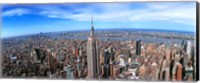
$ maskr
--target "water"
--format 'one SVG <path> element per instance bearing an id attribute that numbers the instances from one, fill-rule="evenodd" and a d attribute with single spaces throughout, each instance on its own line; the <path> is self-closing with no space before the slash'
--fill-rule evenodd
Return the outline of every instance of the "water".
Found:
<path id="1" fill-rule="evenodd" d="M 110 40 L 117 41 L 121 41 L 134 40 L 132 41 L 139 39 L 144 42 L 149 43 L 163 43 L 168 42 L 180 44 L 181 43 L 183 39 L 178 38 L 176 39 L 165 38 L 163 37 L 164 38 L 159 37 L 161 38 L 156 38 L 144 36 L 139 35 L 133 36 L 124 36 L 123 38 L 123 34 L 121 37 L 108 37 L 102 36 L 97 38 L 100 40 L 104 40 L 103 41 L 108 39 Z M 141 34 L 145 34 L 147 33 L 149 34 L 154 33 L 158 34 L 156 33 L 173 34 L 175 34 L 179 36 L 180 34 L 180 36 L 185 35 L 194 36 L 196 35 L 192 32 L 173 31 L 161 30 L 137 30 L 129 29 L 131 30 L 127 29 L 114 29 L 110 30 L 95 30 L 96 34 L 109 33 L 115 33 L 113 34 L 121 33 L 119 34 L 129 32 L 136 34 L 134 33 L 139 34 L 137 33 Z M 89 30 L 84 30 L 86 31 L 75 31 L 59 32 L 44 33 L 42 34 L 51 37 L 49 38 L 57 39 L 61 39 L 72 40 L 76 39 L 81 40 L 87 40 L 89 34 Z M 29 38 L 31 36 L 35 36 L 33 35 L 26 35 L 24 36 L 15 37 L 3 39 L 4 40 L 23 39 L 22 40 Z M 63 35 L 60 35 L 60 33 L 64 33 L 77 34 L 82 34 L 78 36 Z M 190 40 L 193 42 L 194 42 L 194 40 Z"/>

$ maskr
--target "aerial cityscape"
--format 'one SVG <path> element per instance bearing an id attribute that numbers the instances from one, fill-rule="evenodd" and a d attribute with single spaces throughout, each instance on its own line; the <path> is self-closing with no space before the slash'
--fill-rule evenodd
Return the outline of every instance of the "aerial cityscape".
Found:
<path id="1" fill-rule="evenodd" d="M 101 15 L 95 15 L 95 12 L 91 15 L 86 15 L 87 19 L 81 15 L 74 15 L 83 18 L 85 18 L 77 21 L 66 17 L 61 19 L 62 15 L 55 11 L 51 17 L 47 23 L 44 16 L 29 15 L 30 13 L 26 9 L 20 10 L 19 8 L 13 12 L 8 11 L 18 6 L 10 7 L 6 4 L 3 13 L 3 20 L 2 37 L 2 49 L 1 53 L 2 75 L 3 78 L 20 78 L 53 79 L 82 80 L 126 80 L 149 81 L 195 81 L 196 77 L 196 36 L 195 25 L 183 22 L 186 19 L 181 19 L 183 23 L 179 23 L 180 19 L 176 17 L 176 21 L 168 20 L 159 20 L 159 23 L 153 19 L 145 21 L 144 27 L 154 27 L 152 28 L 133 28 L 132 21 L 130 22 L 125 21 L 116 19 L 117 20 L 109 20 L 107 16 L 100 19 Z M 45 32 L 45 29 L 41 28 L 37 28 L 40 22 L 48 24 L 43 27 L 50 26 L 53 28 L 48 28 L 49 31 Z M 88 27 L 85 29 L 70 27 L 66 28 L 66 30 L 55 30 L 62 26 L 74 26 L 79 27 Z M 115 7 L 120 6 L 126 9 L 125 5 L 115 4 Z M 169 6 L 165 4 L 159 7 L 166 9 Z M 187 3 L 180 3 L 176 2 L 180 5 L 187 6 Z M 67 21 L 67 25 L 62 25 L 63 20 Z M 103 18 L 106 19 L 105 24 L 101 24 Z M 86 6 L 82 4 L 81 7 L 89 8 L 92 6 Z M 112 9 L 110 6 L 103 4 L 108 9 Z M 61 11 L 62 10 L 52 5 L 52 8 L 57 9 Z M 113 27 L 115 23 L 120 26 L 116 28 Z M 53 25 L 60 26 L 54 30 Z M 24 27 L 15 30 L 13 28 L 15 27 Z M 160 28 L 154 28 L 157 23 Z M 194 5 L 194 3 L 188 3 L 192 10 L 191 4 Z M 12 35 L 19 32 L 24 34 Z M 51 12 L 46 10 L 42 14 Z M 170 27 L 163 30 L 161 27 Z M 21 8 L 29 8 L 22 5 Z M 48 6 L 42 6 L 44 10 Z M 75 14 L 81 14 L 77 10 Z M 50 23 L 56 19 L 56 23 Z M 15 23 L 11 23 L 11 21 L 18 21 Z M 100 28 L 104 25 L 107 28 Z M 170 26 L 164 26 L 167 25 L 167 21 Z M 130 24 L 130 28 L 126 23 Z M 66 11 L 61 13 L 66 14 Z M 30 26 L 28 21 L 31 21 Z M 37 22 L 37 21 L 42 20 L 44 21 Z M 27 33 L 32 31 L 34 33 Z M 149 16 L 146 16 L 145 20 Z M 11 25 L 8 25 L 10 21 Z M 23 24 L 28 26 L 22 26 Z M 140 5 L 145 3 L 140 3 Z M 93 5 L 92 7 L 97 7 Z M 175 28 L 179 26 L 180 28 Z M 136 27 L 142 26 L 140 25 Z"/>

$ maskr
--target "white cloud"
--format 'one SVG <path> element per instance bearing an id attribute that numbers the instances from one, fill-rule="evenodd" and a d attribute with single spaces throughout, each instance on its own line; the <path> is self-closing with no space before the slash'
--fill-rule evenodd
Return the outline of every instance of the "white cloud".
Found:
<path id="1" fill-rule="evenodd" d="M 69 19 L 77 21 L 90 21 L 91 14 L 93 16 L 95 21 L 110 22 L 128 22 L 147 21 L 157 21 L 170 22 L 186 24 L 191 25 L 195 25 L 196 17 L 195 7 L 195 3 L 191 4 L 192 3 L 187 4 L 175 3 L 163 2 L 159 2 L 161 3 L 141 3 L 144 4 L 142 8 L 134 6 L 134 4 L 118 3 L 100 3 L 90 4 L 83 7 L 77 6 L 77 4 L 73 4 L 59 5 L 41 5 L 34 7 L 36 8 L 41 11 L 40 12 L 36 12 L 40 15 L 46 16 L 50 18 L 58 18 Z M 23 15 L 29 13 L 30 11 L 26 9 L 19 8 L 14 10 L 4 11 L 3 16 Z M 66 9 L 64 8 L 70 8 L 70 10 Z"/>
<path id="2" fill-rule="evenodd" d="M 133 9 L 130 7 L 129 6 L 131 5 L 121 4 L 105 3 L 107 4 L 98 4 L 90 5 L 84 8 L 77 7 L 72 11 L 67 11 L 64 9 L 58 7 L 50 8 L 46 8 L 46 10 L 44 6 L 44 11 L 40 13 L 43 15 L 47 15 L 49 17 L 53 17 L 70 19 L 78 21 L 90 21 L 90 16 L 93 15 L 95 21 L 104 21 L 121 22 L 125 22 L 130 21 L 128 22 L 143 21 L 163 21 L 179 23 L 185 24 L 194 25 L 195 21 L 195 5 L 193 4 L 183 4 L 185 5 L 180 4 L 176 4 L 172 3 L 173 4 L 168 3 L 156 4 L 157 3 L 146 4 L 146 8 L 142 9 Z M 75 14 L 72 12 L 78 12 L 80 13 Z M 46 13 L 43 12 L 46 11 Z"/>
<path id="3" fill-rule="evenodd" d="M 20 16 L 31 12 L 27 9 L 23 8 L 17 8 L 15 9 L 8 10 L 2 13 L 4 14 L 1 15 L 6 16 L 16 16 L 14 15 Z"/>

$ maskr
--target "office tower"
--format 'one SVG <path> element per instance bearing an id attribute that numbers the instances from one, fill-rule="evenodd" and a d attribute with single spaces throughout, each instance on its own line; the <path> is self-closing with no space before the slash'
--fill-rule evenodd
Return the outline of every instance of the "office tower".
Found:
<path id="1" fill-rule="evenodd" d="M 82 56 L 83 47 L 79 47 L 79 55 Z"/>
<path id="2" fill-rule="evenodd" d="M 187 44 L 186 51 L 188 58 L 190 56 L 191 58 L 192 52 L 192 42 L 191 41 L 187 41 Z"/>
<path id="3" fill-rule="evenodd" d="M 51 54 L 49 49 L 47 49 L 47 54 L 48 58 L 47 56 L 48 60 L 48 67 L 50 70 L 52 74 L 53 72 L 54 63 L 53 60 L 53 56 Z"/>
<path id="4" fill-rule="evenodd" d="M 184 62 L 184 58 L 182 57 L 181 56 L 180 63 L 182 66 L 182 79 L 184 79 L 185 75 L 186 70 L 185 72 L 185 66 L 183 62 Z M 183 56 L 183 55 L 182 54 L 182 56 Z"/>
<path id="5" fill-rule="evenodd" d="M 182 40 L 181 46 L 184 50 L 186 53 L 186 41 L 184 40 Z"/>
<path id="6" fill-rule="evenodd" d="M 43 50 L 42 51 L 41 58 L 41 62 L 42 64 L 45 59 L 47 55 L 45 51 Z"/>
<path id="7" fill-rule="evenodd" d="M 103 70 L 104 72 L 103 77 L 104 79 L 108 79 L 110 75 L 110 69 L 109 64 L 104 64 L 104 69 Z"/>
<path id="8" fill-rule="evenodd" d="M 37 57 L 35 50 L 31 50 L 30 56 L 31 56 L 34 62 L 36 62 L 38 60 Z"/>
<path id="9" fill-rule="evenodd" d="M 72 69 L 71 65 L 69 65 L 65 67 L 64 70 L 65 70 L 67 74 L 66 75 L 67 79 L 73 79 L 74 77 L 73 73 L 73 69 Z"/>
<path id="10" fill-rule="evenodd" d="M 172 47 L 171 49 L 169 45 L 167 45 L 167 47 L 165 51 L 166 59 L 168 63 L 166 64 L 170 64 L 171 58 L 171 51 Z"/>
<path id="11" fill-rule="evenodd" d="M 165 80 L 168 81 L 170 80 L 170 70 L 168 66 L 165 70 Z"/>
<path id="12" fill-rule="evenodd" d="M 83 70 L 80 57 L 79 55 L 77 58 L 77 67 L 78 77 L 82 76 L 81 75 L 81 71 Z"/>
<path id="13" fill-rule="evenodd" d="M 174 59 L 172 59 L 170 63 L 170 80 L 172 80 L 172 74 L 173 76 L 172 72 L 174 64 Z"/>
<path id="14" fill-rule="evenodd" d="M 170 80 L 170 66 L 171 58 L 172 54 L 171 56 L 171 51 L 172 47 L 171 49 L 170 44 L 167 44 L 167 47 L 165 52 L 166 58 L 166 66 L 165 71 L 166 77 L 165 75 L 165 80 L 168 81 Z"/>
<path id="15" fill-rule="evenodd" d="M 178 63 L 180 62 L 175 62 L 175 64 L 173 68 L 173 80 L 180 81 L 182 81 L 183 76 L 182 78 L 183 75 L 181 74 L 183 74 L 182 69 L 183 68 L 182 64 Z"/>
<path id="16" fill-rule="evenodd" d="M 140 55 L 141 51 L 141 40 L 137 40 L 136 43 L 136 55 Z"/>
<path id="17" fill-rule="evenodd" d="M 139 68 L 139 76 L 141 80 L 145 80 L 146 70 L 146 68 L 144 64 Z"/>
<path id="18" fill-rule="evenodd" d="M 177 73 L 176 80 L 178 81 L 182 81 L 182 68 L 183 68 L 182 64 L 179 63 L 178 65 L 176 75 Z"/>
<path id="19" fill-rule="evenodd" d="M 154 80 L 158 80 L 159 73 L 158 64 L 157 63 L 153 63 L 154 72 L 155 76 L 154 74 Z"/>
<path id="20" fill-rule="evenodd" d="M 103 72 L 104 70 L 103 78 L 109 78 L 110 74 L 110 65 L 109 67 L 110 61 L 110 54 L 108 50 L 106 49 L 104 52 L 104 64 L 103 68 L 104 66 L 103 70 L 104 68 Z"/>
<path id="21" fill-rule="evenodd" d="M 116 65 L 114 65 L 113 68 L 113 78 L 116 78 L 120 73 L 120 67 Z"/>
<path id="22" fill-rule="evenodd" d="M 115 56 L 113 47 L 110 47 L 109 50 L 110 55 L 111 59 L 112 62 L 113 60 L 114 62 L 115 58 L 114 54 Z"/>
<path id="23" fill-rule="evenodd" d="M 99 54 L 98 41 L 95 36 L 94 31 L 93 20 L 91 17 L 91 23 L 92 25 L 90 34 L 88 38 L 87 45 L 87 62 L 88 66 L 87 64 L 88 68 L 88 76 L 92 78 L 97 78 L 99 77 L 101 73 L 100 58 Z"/>
<path id="24" fill-rule="evenodd" d="M 113 65 L 114 62 L 111 62 L 110 65 L 110 76 L 113 77 L 113 67 L 114 63 Z"/>
<path id="25" fill-rule="evenodd" d="M 175 63 L 173 69 L 173 80 L 182 81 L 182 69 L 183 67 L 181 63 L 180 62 L 180 56 L 181 55 L 177 54 L 175 56 Z"/>
<path id="26" fill-rule="evenodd" d="M 40 60 L 40 51 L 39 47 L 35 49 L 36 54 L 37 56 L 37 60 Z"/>
<path id="27" fill-rule="evenodd" d="M 77 48 L 75 49 L 75 53 L 76 59 L 78 57 L 79 53 L 79 49 Z"/>
<path id="28" fill-rule="evenodd" d="M 72 52 L 76 57 L 76 46 L 72 46 Z"/>
<path id="29" fill-rule="evenodd" d="M 186 44 L 186 49 L 185 53 L 186 51 L 186 56 L 184 56 L 184 66 L 187 66 L 189 62 L 192 58 L 192 53 L 193 51 L 192 46 L 192 42 L 191 41 L 187 41 Z"/>
<path id="30" fill-rule="evenodd" d="M 160 77 L 159 75 L 160 80 L 165 80 L 166 78 L 166 71 L 167 63 L 166 56 L 164 56 L 162 60 L 161 64 Z"/>
<path id="31" fill-rule="evenodd" d="M 108 65 L 110 62 L 110 54 L 107 49 L 105 50 L 104 51 L 104 64 Z"/>
<path id="32" fill-rule="evenodd" d="M 195 74 L 196 68 L 195 69 L 196 65 L 195 67 L 196 63 L 195 65 L 196 61 L 196 58 L 195 60 L 196 56 L 195 51 L 197 51 L 193 49 L 196 47 L 192 46 L 191 45 L 191 41 L 188 41 L 187 46 L 187 54 L 192 54 L 187 57 L 187 62 L 185 63 L 187 63 L 185 67 L 185 77 L 189 78 L 186 80 L 191 80 L 189 81 L 195 80 L 196 76 L 195 78 L 196 72 Z"/>

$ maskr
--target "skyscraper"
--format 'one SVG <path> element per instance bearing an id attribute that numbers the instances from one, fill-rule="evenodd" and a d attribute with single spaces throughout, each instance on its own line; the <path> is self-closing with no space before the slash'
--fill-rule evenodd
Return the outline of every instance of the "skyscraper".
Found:
<path id="1" fill-rule="evenodd" d="M 115 60 L 114 51 L 113 47 L 110 47 L 109 49 L 111 60 L 112 61 L 114 61 Z"/>
<path id="2" fill-rule="evenodd" d="M 47 49 L 47 54 L 48 58 L 47 56 L 48 62 L 48 67 L 50 70 L 52 74 L 54 71 L 54 67 L 55 65 L 54 64 L 53 57 L 50 51 L 50 49 Z"/>
<path id="3" fill-rule="evenodd" d="M 81 71 L 83 70 L 81 62 L 81 57 L 79 56 L 77 56 L 77 67 L 78 77 L 82 76 L 81 75 Z"/>
<path id="4" fill-rule="evenodd" d="M 140 55 L 141 51 L 141 40 L 137 40 L 136 43 L 136 55 Z"/>
<path id="5" fill-rule="evenodd" d="M 109 67 L 110 61 L 110 54 L 107 49 L 104 51 L 104 67 L 103 65 L 104 69 L 104 73 L 103 78 L 107 78 L 105 79 L 109 78 L 110 74 L 110 65 Z"/>
<path id="6" fill-rule="evenodd" d="M 101 72 L 100 59 L 98 45 L 98 41 L 95 36 L 94 32 L 93 19 L 91 16 L 91 25 L 92 23 L 91 30 L 90 35 L 89 35 L 87 43 L 87 60 L 88 72 L 88 76 L 92 78 L 98 78 L 100 76 Z"/>
<path id="7" fill-rule="evenodd" d="M 191 41 L 187 41 L 187 45 L 186 50 L 187 55 L 190 56 L 192 55 L 192 42 Z"/>
<path id="8" fill-rule="evenodd" d="M 65 67 L 64 70 L 66 71 L 67 75 L 66 74 L 67 79 L 73 79 L 74 77 L 73 73 L 73 69 L 72 69 L 71 65 L 69 65 Z"/>
<path id="9" fill-rule="evenodd" d="M 110 62 L 110 54 L 108 50 L 106 49 L 104 52 L 104 64 L 109 64 Z"/>
<path id="10" fill-rule="evenodd" d="M 105 64 L 103 70 L 104 68 L 104 73 L 103 77 L 104 79 L 108 79 L 110 75 L 110 69 L 109 64 Z"/>
<path id="11" fill-rule="evenodd" d="M 40 51 L 39 47 L 35 49 L 36 54 L 37 56 L 37 60 L 40 60 Z"/>
<path id="12" fill-rule="evenodd" d="M 185 52 L 186 52 L 186 41 L 184 40 L 183 39 L 181 45 Z"/>
<path id="13" fill-rule="evenodd" d="M 183 58 L 185 58 L 184 61 L 184 65 L 187 65 L 188 63 L 192 58 L 192 49 L 193 51 L 192 46 L 192 42 L 188 40 L 186 43 L 186 55 L 188 55 Z"/>

